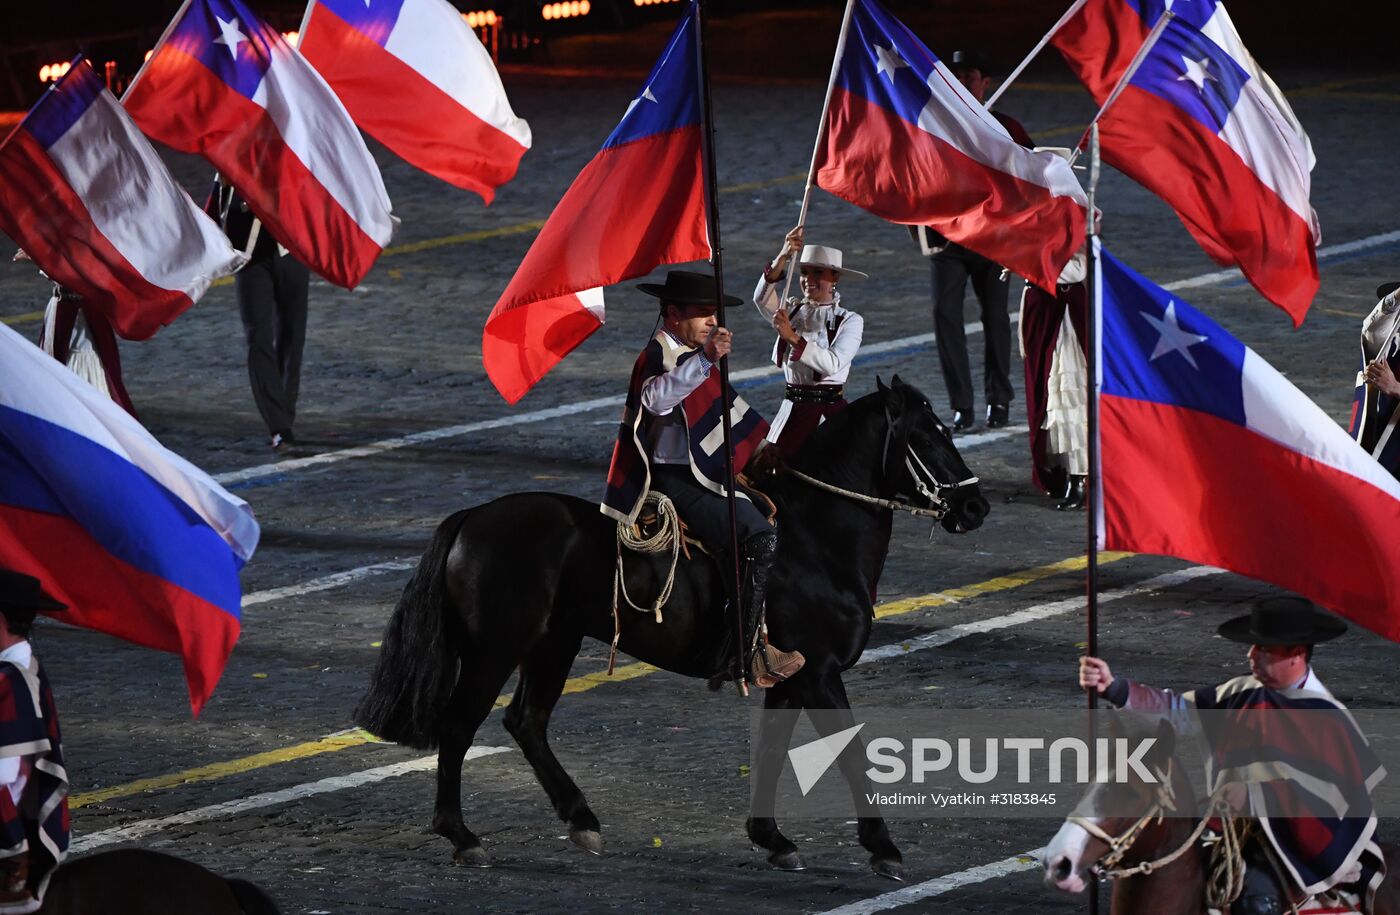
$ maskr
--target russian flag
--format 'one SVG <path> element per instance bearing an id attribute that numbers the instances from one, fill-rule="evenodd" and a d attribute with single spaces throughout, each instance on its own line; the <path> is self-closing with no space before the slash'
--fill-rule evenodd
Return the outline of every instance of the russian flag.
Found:
<path id="1" fill-rule="evenodd" d="M 820 187 L 887 220 L 901 224 L 931 226 L 950 239 L 1010 269 L 1046 290 L 1054 290 L 1062 268 L 1083 244 L 1087 200 L 1067 162 L 1051 153 L 1036 153 L 1019 146 L 996 119 L 968 93 L 941 61 L 906 27 L 873 0 L 856 0 L 830 106 L 816 184 Z"/>
<path id="2" fill-rule="evenodd" d="M 1095 284 L 1102 311 L 1101 463 L 1103 500 L 1100 541 L 1108 549 L 1161 554 L 1220 567 L 1293 590 L 1390 639 L 1400 642 L 1400 550 L 1393 544 L 1400 525 L 1400 484 L 1335 422 L 1261 357 L 1197 310 L 1102 251 Z"/>
<path id="3" fill-rule="evenodd" d="M 163 447 L 125 411 L 8 327 L 0 326 L 0 565 L 38 577 L 46 591 L 70 606 L 61 620 L 154 648 L 182 654 L 193 712 L 197 715 L 217 683 L 240 630 L 240 570 L 256 548 L 260 529 L 246 503 L 227 492 L 201 470 Z"/>
<path id="4" fill-rule="evenodd" d="M 1277 89 L 1248 56 L 1218 5 L 1208 0 L 1174 4 L 1174 16 L 1120 97 L 1099 120 L 1103 158 L 1170 204 L 1201 247 L 1219 264 L 1237 265 L 1257 290 L 1300 324 L 1320 285 L 1315 249 L 1321 234 L 1310 200 L 1311 146 Z M 1165 0 L 1091 0 L 1052 38 L 1067 62 L 1100 105 L 1107 99 L 1164 10 Z M 1203 23 L 1246 58 L 1242 62 L 1192 24 Z"/>
<path id="5" fill-rule="evenodd" d="M 310 0 L 297 48 L 336 91 L 357 124 L 405 161 L 449 183 L 477 193 L 489 204 L 496 188 L 510 180 L 531 143 L 530 127 L 513 113 L 492 58 L 459 12 L 444 0 Z"/>
<path id="6" fill-rule="evenodd" d="M 378 169 L 343 104 L 316 71 L 280 35 L 237 0 L 186 0 L 147 64 L 124 96 L 123 103 L 144 133 L 176 149 L 204 156 L 232 183 L 279 242 L 297 258 L 332 283 L 349 288 L 361 282 L 398 225 Z"/>
<path id="7" fill-rule="evenodd" d="M 197 301 L 214 280 L 236 271 L 247 259 L 233 250 L 219 228 L 198 209 L 87 62 L 80 55 L 0 146 L 0 228 L 24 249 L 44 272 L 57 282 L 81 294 L 107 316 L 118 333 L 128 339 L 147 339 Z"/>
<path id="8" fill-rule="evenodd" d="M 710 258 L 703 195 L 695 4 L 693 0 L 642 89 L 602 148 L 575 180 L 544 225 L 488 319 L 483 333 L 483 359 L 488 375 L 507 402 L 514 403 L 605 321 L 601 287 L 647 274 L 660 265 Z"/>

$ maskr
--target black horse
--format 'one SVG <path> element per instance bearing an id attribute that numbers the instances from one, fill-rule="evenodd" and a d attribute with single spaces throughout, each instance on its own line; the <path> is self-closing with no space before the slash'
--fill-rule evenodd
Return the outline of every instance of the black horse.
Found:
<path id="1" fill-rule="evenodd" d="M 434 830 L 453 842 L 456 862 L 485 867 L 488 856 L 461 816 L 460 786 L 463 758 L 510 674 L 519 669 L 519 681 L 503 721 L 531 765 L 576 845 L 601 853 L 600 823 L 549 747 L 546 727 L 584 637 L 612 641 L 616 523 L 600 514 L 596 504 L 561 494 L 525 492 L 455 513 L 440 525 L 389 621 L 369 691 L 356 710 L 356 723 L 382 738 L 422 749 L 439 748 Z M 783 472 L 760 486 L 777 505 L 780 545 L 767 597 L 767 621 L 774 644 L 803 652 L 807 664 L 796 676 L 765 692 L 765 709 L 839 710 L 813 719 L 824 732 L 848 726 L 850 714 L 841 674 L 858 660 L 873 625 L 872 599 L 888 550 L 893 511 L 877 498 L 934 510 L 949 533 L 973 530 L 990 507 L 924 395 L 897 378 L 824 422 L 794 462 L 792 469 L 846 492 L 840 495 Z M 621 611 L 620 650 L 657 667 L 693 677 L 710 677 L 734 626 L 718 564 L 699 552 L 681 561 L 662 622 L 624 607 Z M 902 859 L 883 822 L 864 802 L 862 765 L 850 751 L 840 760 L 860 812 L 858 835 L 877 874 L 902 879 Z M 769 811 L 755 811 L 747 831 L 776 867 L 799 870 L 803 863 Z M 634 596 L 658 594 L 670 559 L 628 554 L 626 588 Z M 787 738 L 762 742 L 775 750 L 757 762 L 757 795 L 777 784 Z"/>

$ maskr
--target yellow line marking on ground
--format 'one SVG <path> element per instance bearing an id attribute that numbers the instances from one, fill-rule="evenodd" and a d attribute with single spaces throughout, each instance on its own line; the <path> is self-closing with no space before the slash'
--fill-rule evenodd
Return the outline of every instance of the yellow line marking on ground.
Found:
<path id="1" fill-rule="evenodd" d="M 0 318 L 0 322 L 9 325 L 19 324 L 42 319 L 44 315 L 44 311 L 34 311 Z"/>
<path id="2" fill-rule="evenodd" d="M 1364 313 L 1358 313 L 1340 309 L 1322 307 L 1318 307 L 1317 310 L 1327 314 L 1335 315 L 1355 319 L 1363 319 L 1368 315 Z"/>
<path id="3" fill-rule="evenodd" d="M 73 795 L 69 799 L 69 807 L 74 809 L 119 798 L 221 778 L 273 765 L 380 741 L 366 731 L 355 729 L 292 746 Z M 1015 572 L 985 581 L 948 590 L 886 603 L 875 607 L 875 616 L 882 619 L 1008 590 L 1062 573 L 1083 569 L 1086 563 L 1085 556 L 1076 556 L 1057 562 Z M 656 673 L 659 669 L 642 661 L 617 666 L 610 677 L 604 669 L 570 678 L 565 683 L 563 694 L 577 694 L 611 683 L 623 682 Z M 1100 553 L 1100 564 L 1113 562 L 1131 555 L 1127 553 Z M 503 709 L 510 703 L 511 693 L 504 693 L 494 702 L 493 710 Z"/>
<path id="4" fill-rule="evenodd" d="M 1077 556 L 1049 564 L 1015 572 L 986 581 L 945 591 L 884 603 L 874 608 L 877 620 L 958 602 L 968 599 L 1008 590 L 1066 572 L 1082 570 L 1088 564 L 1085 556 Z M 1126 558 L 1134 554 L 1117 552 L 1104 552 L 1099 554 L 1100 565 Z"/>
<path id="5" fill-rule="evenodd" d="M 209 764 L 174 773 L 142 779 L 124 784 L 73 795 L 69 799 L 69 808 L 78 808 L 114 799 L 223 777 L 268 766 L 378 741 L 366 732 L 355 731 L 328 736 L 317 740 L 227 761 Z"/>

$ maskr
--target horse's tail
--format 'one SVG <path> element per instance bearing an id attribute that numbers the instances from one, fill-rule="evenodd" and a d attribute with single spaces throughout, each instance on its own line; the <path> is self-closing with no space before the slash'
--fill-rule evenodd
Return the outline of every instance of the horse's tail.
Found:
<path id="1" fill-rule="evenodd" d="M 235 897 L 244 915 L 281 915 L 281 911 L 273 899 L 263 890 L 251 882 L 235 878 L 225 878 L 228 885 Z"/>
<path id="2" fill-rule="evenodd" d="M 398 602 L 384 632 L 380 654 L 368 690 L 354 713 L 355 723 L 380 738 L 419 749 L 434 749 L 438 742 L 441 715 L 455 685 L 458 658 L 447 629 L 446 560 L 468 513 L 466 509 L 450 516 L 440 524 Z"/>

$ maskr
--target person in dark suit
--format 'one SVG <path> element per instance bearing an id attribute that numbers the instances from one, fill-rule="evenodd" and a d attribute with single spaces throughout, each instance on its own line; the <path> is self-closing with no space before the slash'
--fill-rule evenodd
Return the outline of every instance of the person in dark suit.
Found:
<path id="1" fill-rule="evenodd" d="M 248 371 L 254 400 L 269 432 L 271 446 L 275 451 L 294 443 L 293 427 L 298 395 L 308 309 L 309 270 L 276 241 L 232 186 L 219 180 L 205 210 L 219 222 L 235 247 L 250 256 L 249 262 L 235 275 L 235 288 L 248 348 Z"/>
<path id="2" fill-rule="evenodd" d="M 1009 408 L 1014 395 L 1010 379 L 1011 338 L 1008 308 L 1009 284 L 1006 272 L 1000 265 L 947 239 L 930 227 L 918 227 L 916 234 L 931 262 L 934 305 L 933 312 L 939 362 L 953 411 L 953 431 L 965 431 L 974 425 L 972 379 L 964 325 L 964 297 L 969 280 L 979 303 L 985 341 L 985 392 L 988 428 L 1001 428 L 1009 423 Z M 984 101 L 996 71 L 986 58 L 972 51 L 956 51 L 948 67 L 979 103 Z M 1030 149 L 1035 144 L 1023 126 L 1012 117 L 993 111 L 994 115 L 1016 142 Z"/>

